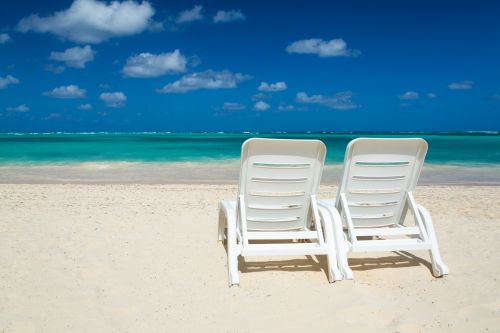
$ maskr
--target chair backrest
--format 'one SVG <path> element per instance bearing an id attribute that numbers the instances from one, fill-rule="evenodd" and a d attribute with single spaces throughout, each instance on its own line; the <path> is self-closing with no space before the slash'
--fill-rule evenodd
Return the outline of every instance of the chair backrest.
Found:
<path id="1" fill-rule="evenodd" d="M 415 189 L 424 161 L 427 150 L 427 144 L 425 140 L 418 138 L 399 138 L 395 139 L 375 138 L 360 138 L 352 141 L 348 144 L 345 157 L 343 174 L 336 200 L 337 208 L 340 198 L 340 194 L 344 194 L 347 200 L 354 227 L 366 227 L 385 226 L 398 223 L 405 205 L 406 193 Z"/>
<path id="2" fill-rule="evenodd" d="M 320 140 L 298 140 L 253 138 L 244 142 L 242 147 L 239 194 L 244 196 L 245 202 L 246 222 L 248 230 L 269 231 L 301 230 L 305 228 L 311 220 L 310 206 L 311 196 L 318 192 L 326 151 L 325 145 Z"/>

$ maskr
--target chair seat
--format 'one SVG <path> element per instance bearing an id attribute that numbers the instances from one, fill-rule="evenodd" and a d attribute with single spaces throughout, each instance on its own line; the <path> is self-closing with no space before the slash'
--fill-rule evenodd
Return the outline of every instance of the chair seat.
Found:
<path id="1" fill-rule="evenodd" d="M 287 244 L 249 244 L 243 247 L 241 255 L 246 256 L 284 256 L 307 255 L 314 255 L 327 254 L 327 246 L 325 245 L 322 246 L 317 243 L 295 243 L 291 244 L 289 243 Z"/>
<path id="2" fill-rule="evenodd" d="M 271 232 L 267 231 L 263 232 L 257 231 L 248 231 L 247 236 L 248 240 L 283 240 L 314 239 L 318 239 L 318 233 L 315 231 L 311 231 L 307 230 L 305 231 L 277 231 Z"/>
<path id="3" fill-rule="evenodd" d="M 359 240 L 351 244 L 351 252 L 362 252 L 393 251 L 400 251 L 423 250 L 430 249 L 431 245 L 429 242 L 425 242 L 419 239 L 392 239 L 388 240 Z"/>

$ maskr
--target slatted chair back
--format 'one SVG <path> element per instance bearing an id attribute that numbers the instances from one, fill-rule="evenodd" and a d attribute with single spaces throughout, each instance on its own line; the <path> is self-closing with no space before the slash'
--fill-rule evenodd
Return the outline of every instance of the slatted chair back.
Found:
<path id="1" fill-rule="evenodd" d="M 342 179 L 336 199 L 336 207 L 339 207 L 339 202 L 341 195 L 345 195 L 354 227 L 370 227 L 387 226 L 399 223 L 406 206 L 406 193 L 414 191 L 423 165 L 427 150 L 427 144 L 425 140 L 417 138 L 399 138 L 395 139 L 369 138 L 360 138 L 352 141 L 347 145 Z"/>
<path id="2" fill-rule="evenodd" d="M 311 195 L 315 195 L 318 191 L 326 153 L 326 146 L 320 140 L 294 140 L 254 138 L 246 141 L 242 147 L 239 193 L 244 199 L 244 215 L 247 231 L 280 231 L 303 230 L 310 224 L 313 214 L 310 209 L 311 201 Z"/>

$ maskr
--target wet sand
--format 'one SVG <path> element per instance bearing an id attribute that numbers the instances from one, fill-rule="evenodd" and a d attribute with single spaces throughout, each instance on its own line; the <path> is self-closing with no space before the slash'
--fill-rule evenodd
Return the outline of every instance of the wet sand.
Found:
<path id="1" fill-rule="evenodd" d="M 239 160 L 227 160 L 218 162 L 194 163 L 143 163 L 121 162 L 100 162 L 51 165 L 0 165 L 0 184 L 125 184 L 236 184 L 239 176 Z M 419 184 L 477 185 L 500 185 L 500 166 L 476 166 L 444 165 L 426 164 L 423 169 Z M 326 164 L 321 182 L 328 184 L 337 184 L 342 172 L 342 164 Z"/>

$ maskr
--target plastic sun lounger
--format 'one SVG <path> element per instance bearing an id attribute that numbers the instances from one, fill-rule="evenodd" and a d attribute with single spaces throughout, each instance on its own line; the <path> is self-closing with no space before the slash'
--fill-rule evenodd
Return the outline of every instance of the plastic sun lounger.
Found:
<path id="1" fill-rule="evenodd" d="M 238 257 L 263 256 L 327 255 L 329 281 L 341 280 L 342 276 L 337 263 L 332 225 L 327 209 L 318 207 L 316 197 L 319 187 L 326 151 L 325 145 L 319 140 L 294 140 L 253 138 L 246 141 L 242 147 L 240 177 L 237 201 L 221 200 L 219 207 L 219 217 L 218 240 L 227 242 L 229 286 L 239 284 Z"/>
<path id="2" fill-rule="evenodd" d="M 428 211 L 422 206 L 417 204 L 413 195 L 424 161 L 427 150 L 426 140 L 415 138 L 399 139 L 360 138 L 352 141 L 347 145 L 342 178 L 336 199 L 321 200 L 318 205 L 329 209 L 334 227 L 336 250 L 339 267 L 345 279 L 353 279 L 353 274 L 347 263 L 347 251 L 362 252 L 430 250 L 433 275 L 438 276 L 448 275 L 448 269 L 441 257 L 431 217 Z M 408 209 L 413 213 L 415 226 L 404 226 Z"/>

